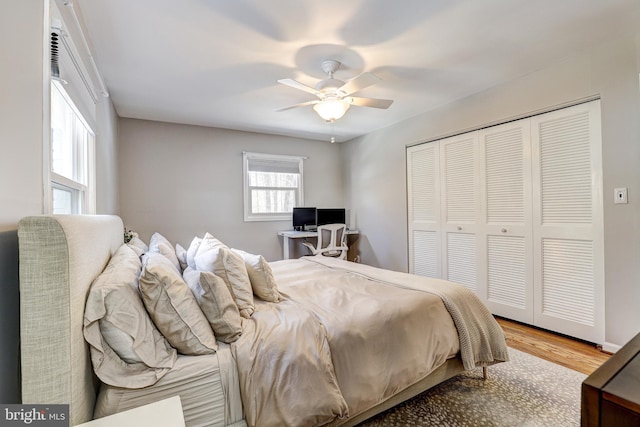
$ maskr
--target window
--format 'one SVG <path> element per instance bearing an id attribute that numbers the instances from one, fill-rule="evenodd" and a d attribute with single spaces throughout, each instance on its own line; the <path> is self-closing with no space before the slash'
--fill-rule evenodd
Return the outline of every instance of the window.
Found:
<path id="1" fill-rule="evenodd" d="M 94 135 L 82 116 L 58 81 L 51 81 L 51 145 L 49 179 L 50 179 L 51 212 L 55 214 L 71 214 L 94 213 L 95 209 L 93 190 L 93 157 Z"/>
<path id="2" fill-rule="evenodd" d="M 299 206 L 303 204 L 303 157 L 264 154 L 256 153 L 243 153 L 244 186 L 244 221 L 286 220 L 291 218 L 291 214 L 294 206 Z"/>

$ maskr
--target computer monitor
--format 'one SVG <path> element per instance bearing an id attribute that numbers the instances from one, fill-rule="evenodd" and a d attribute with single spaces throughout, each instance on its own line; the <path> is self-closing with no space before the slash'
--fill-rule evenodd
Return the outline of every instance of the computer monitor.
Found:
<path id="1" fill-rule="evenodd" d="M 294 207 L 292 214 L 293 229 L 299 231 L 303 231 L 308 228 L 316 226 L 316 207 Z"/>
<path id="2" fill-rule="evenodd" d="M 346 210 L 343 208 L 324 208 L 322 209 L 317 209 L 317 219 L 316 224 L 319 226 L 329 224 L 346 224 Z"/>

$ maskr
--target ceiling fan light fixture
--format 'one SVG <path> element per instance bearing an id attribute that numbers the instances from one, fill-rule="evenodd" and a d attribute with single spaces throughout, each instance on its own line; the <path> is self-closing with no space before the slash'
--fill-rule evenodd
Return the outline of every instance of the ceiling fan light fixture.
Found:
<path id="1" fill-rule="evenodd" d="M 351 104 L 341 99 L 326 99 L 314 104 L 313 108 L 317 113 L 320 117 L 327 121 L 334 121 L 339 119 L 344 116 L 344 115 L 349 108 Z"/>
<path id="2" fill-rule="evenodd" d="M 387 109 L 393 102 L 392 100 L 358 97 L 354 97 L 350 95 L 379 82 L 380 78 L 369 72 L 364 72 L 346 82 L 334 78 L 334 73 L 341 65 L 339 61 L 333 60 L 326 60 L 322 62 L 322 69 L 329 77 L 321 80 L 313 87 L 304 84 L 292 79 L 279 79 L 278 83 L 312 94 L 317 97 L 317 99 L 300 103 L 295 105 L 277 110 L 282 111 L 312 105 L 317 114 L 327 122 L 333 122 L 343 117 L 351 105 L 362 107 L 369 107 L 381 109 Z"/>

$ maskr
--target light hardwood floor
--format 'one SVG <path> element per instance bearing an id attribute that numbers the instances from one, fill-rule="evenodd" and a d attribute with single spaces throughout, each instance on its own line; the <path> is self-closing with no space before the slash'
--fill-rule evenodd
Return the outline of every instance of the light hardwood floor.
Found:
<path id="1" fill-rule="evenodd" d="M 505 333 L 508 346 L 583 373 L 589 375 L 610 357 L 610 354 L 604 352 L 595 345 L 516 322 L 498 317 L 497 320 L 503 329 Z"/>

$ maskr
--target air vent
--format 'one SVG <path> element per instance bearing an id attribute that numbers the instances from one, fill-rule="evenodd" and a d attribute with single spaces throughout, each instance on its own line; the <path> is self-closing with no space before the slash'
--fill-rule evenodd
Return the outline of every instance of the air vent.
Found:
<path id="1" fill-rule="evenodd" d="M 50 56 L 51 66 L 51 77 L 55 79 L 60 79 L 59 64 L 59 43 L 60 33 L 54 29 L 52 29 L 51 36 Z"/>

